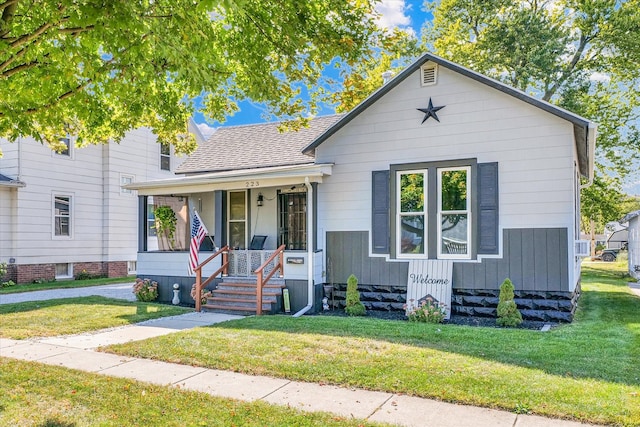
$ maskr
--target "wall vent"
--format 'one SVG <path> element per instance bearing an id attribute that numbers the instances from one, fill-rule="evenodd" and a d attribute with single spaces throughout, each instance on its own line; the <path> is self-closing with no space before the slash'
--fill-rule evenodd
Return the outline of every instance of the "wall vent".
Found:
<path id="1" fill-rule="evenodd" d="M 426 86 L 433 85 L 437 83 L 437 64 L 431 63 L 427 63 L 421 67 L 421 86 Z"/>
<path id="2" fill-rule="evenodd" d="M 590 256 L 590 241 L 588 240 L 576 240 L 575 243 L 575 254 L 573 254 L 577 257 L 586 257 Z"/>

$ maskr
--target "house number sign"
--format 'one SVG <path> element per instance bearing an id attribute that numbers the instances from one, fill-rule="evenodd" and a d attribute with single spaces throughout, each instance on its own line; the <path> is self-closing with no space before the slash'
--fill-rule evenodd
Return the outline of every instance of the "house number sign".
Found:
<path id="1" fill-rule="evenodd" d="M 259 187 L 260 185 L 259 181 L 246 181 L 245 183 L 245 187 L 248 188 Z"/>

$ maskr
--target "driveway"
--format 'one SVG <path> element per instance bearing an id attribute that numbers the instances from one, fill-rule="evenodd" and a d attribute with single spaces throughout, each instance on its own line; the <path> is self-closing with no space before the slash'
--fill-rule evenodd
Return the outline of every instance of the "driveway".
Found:
<path id="1" fill-rule="evenodd" d="M 31 301 L 39 301 L 64 298 L 71 298 L 91 296 L 100 296 L 131 301 L 136 301 L 135 295 L 132 293 L 133 281 L 128 283 L 114 284 L 88 287 L 37 291 L 0 295 L 0 304 L 7 304 Z"/>

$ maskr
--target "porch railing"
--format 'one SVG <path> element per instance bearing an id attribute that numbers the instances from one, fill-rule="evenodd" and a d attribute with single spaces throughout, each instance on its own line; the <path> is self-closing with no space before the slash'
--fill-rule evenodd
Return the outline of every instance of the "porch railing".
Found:
<path id="1" fill-rule="evenodd" d="M 256 315 L 262 315 L 262 300 L 263 286 L 266 285 L 273 275 L 279 270 L 281 279 L 284 275 L 284 251 L 286 247 L 285 245 L 281 245 L 262 265 L 255 270 L 255 274 L 257 275 L 256 296 Z M 278 257 L 278 261 L 274 268 L 269 271 L 265 278 L 264 271 L 267 266 L 274 261 L 276 257 Z"/>
<path id="2" fill-rule="evenodd" d="M 216 252 L 196 267 L 195 271 L 196 275 L 195 292 L 195 308 L 197 312 L 201 312 L 201 290 L 205 287 L 216 277 L 221 273 L 227 276 L 229 263 L 229 247 L 228 245 L 221 248 Z M 222 254 L 221 267 L 217 270 L 203 282 L 202 279 L 202 268 L 211 261 Z"/>

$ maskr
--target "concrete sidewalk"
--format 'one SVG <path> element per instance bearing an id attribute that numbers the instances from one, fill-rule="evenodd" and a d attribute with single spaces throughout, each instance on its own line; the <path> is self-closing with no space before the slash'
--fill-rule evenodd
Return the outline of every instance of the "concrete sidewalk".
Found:
<path id="1" fill-rule="evenodd" d="M 292 381 L 284 379 L 256 376 L 129 357 L 98 352 L 96 347 L 139 340 L 177 332 L 184 329 L 218 323 L 241 317 L 215 313 L 194 313 L 158 319 L 133 325 L 71 336 L 64 336 L 20 341 L 0 338 L 0 356 L 71 368 L 95 373 L 204 392 L 211 395 L 248 401 L 260 400 L 274 404 L 288 406 L 305 411 L 324 411 L 348 417 L 353 417 L 405 426 L 541 427 L 577 427 L 585 424 L 527 415 L 519 415 L 504 411 L 453 404 L 432 400 L 393 394 Z"/>
<path id="2" fill-rule="evenodd" d="M 96 286 L 62 289 L 45 290 L 10 294 L 4 294 L 0 295 L 0 304 L 8 304 L 32 301 L 39 301 L 66 298 L 71 298 L 91 296 L 100 296 L 131 301 L 135 301 L 136 299 L 132 291 L 134 282 L 132 282 Z"/>

